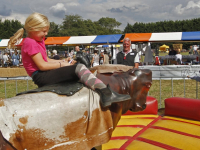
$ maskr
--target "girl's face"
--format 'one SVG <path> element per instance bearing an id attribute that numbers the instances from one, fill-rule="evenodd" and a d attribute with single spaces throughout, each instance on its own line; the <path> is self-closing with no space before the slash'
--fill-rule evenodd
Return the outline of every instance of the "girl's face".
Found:
<path id="1" fill-rule="evenodd" d="M 39 31 L 30 31 L 28 36 L 33 39 L 37 41 L 42 41 L 48 33 L 49 29 L 49 27 L 45 27 L 43 28 Z"/>

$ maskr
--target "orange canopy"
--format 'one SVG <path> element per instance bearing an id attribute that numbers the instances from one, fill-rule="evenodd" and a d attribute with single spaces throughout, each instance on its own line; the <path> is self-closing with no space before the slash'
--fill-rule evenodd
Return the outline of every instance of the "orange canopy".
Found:
<path id="1" fill-rule="evenodd" d="M 124 38 L 128 38 L 132 41 L 130 42 L 149 42 L 150 36 L 151 38 L 152 33 L 126 33 Z M 120 41 L 123 42 L 123 40 Z"/>
<path id="2" fill-rule="evenodd" d="M 70 36 L 68 37 L 47 37 L 47 39 L 45 41 L 45 45 L 61 45 L 65 42 L 70 38 Z"/>

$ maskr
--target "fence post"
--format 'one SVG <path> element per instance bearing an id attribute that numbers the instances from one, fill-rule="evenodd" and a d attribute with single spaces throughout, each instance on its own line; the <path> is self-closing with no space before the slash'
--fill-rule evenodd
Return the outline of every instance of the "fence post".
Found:
<path id="1" fill-rule="evenodd" d="M 16 82 L 16 95 L 18 92 L 17 85 L 18 87 L 17 83 L 17 80 L 15 80 Z"/>
<path id="2" fill-rule="evenodd" d="M 5 93 L 5 98 L 7 98 L 6 87 L 6 80 L 4 80 Z"/>
<path id="3" fill-rule="evenodd" d="M 27 81 L 27 90 L 29 90 L 28 82 L 28 78 Z"/>
<path id="4" fill-rule="evenodd" d="M 161 94 L 161 77 L 160 80 L 160 109 L 162 107 Z"/>
<path id="5" fill-rule="evenodd" d="M 172 91 L 172 98 L 173 96 L 173 78 L 171 78 Z"/>
<path id="6" fill-rule="evenodd" d="M 185 97 L 185 76 L 184 78 L 184 99 Z"/>
<path id="7" fill-rule="evenodd" d="M 196 99 L 198 99 L 198 81 L 196 81 Z"/>

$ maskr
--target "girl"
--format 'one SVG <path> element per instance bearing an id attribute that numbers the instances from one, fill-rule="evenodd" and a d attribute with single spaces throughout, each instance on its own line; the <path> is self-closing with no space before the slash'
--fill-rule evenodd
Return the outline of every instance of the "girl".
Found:
<path id="1" fill-rule="evenodd" d="M 47 17 L 39 13 L 33 13 L 26 19 L 25 23 L 24 28 L 19 29 L 10 39 L 8 43 L 8 48 L 13 48 L 16 42 L 23 37 L 24 29 L 27 33 L 27 37 L 25 38 L 21 49 L 22 57 L 23 64 L 25 69 L 29 76 L 31 76 L 35 84 L 41 87 L 45 85 L 48 85 L 62 82 L 75 80 L 76 81 L 80 80 L 83 84 L 99 93 L 101 98 L 101 103 L 103 107 L 107 107 L 114 103 L 124 101 L 130 99 L 130 95 L 125 95 L 119 94 L 110 89 L 109 85 L 107 86 L 100 80 L 93 75 L 83 64 L 74 64 L 77 62 L 73 61 L 70 64 L 67 58 L 66 61 L 60 60 L 54 60 L 47 57 L 46 50 L 44 42 L 45 37 L 48 33 L 50 25 Z M 83 57 L 78 58 L 82 59 Z"/>

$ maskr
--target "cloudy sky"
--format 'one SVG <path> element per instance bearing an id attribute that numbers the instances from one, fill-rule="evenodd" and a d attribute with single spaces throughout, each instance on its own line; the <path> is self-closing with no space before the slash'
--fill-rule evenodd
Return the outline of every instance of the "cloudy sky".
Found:
<path id="1" fill-rule="evenodd" d="M 24 24 L 25 20 L 30 13 L 37 12 L 42 13 L 48 17 L 50 21 L 59 24 L 61 24 L 65 15 L 69 15 L 76 14 L 80 15 L 84 19 L 91 19 L 92 21 L 96 21 L 103 17 L 107 17 L 114 18 L 118 21 L 122 23 L 119 29 L 123 30 L 128 23 L 133 24 L 136 22 L 143 22 L 145 23 L 150 22 L 154 22 L 168 20 L 178 20 L 198 18 L 200 17 L 200 0 L 191 0 L 193 1 L 185 0 L 0 0 L 0 17 L 2 20 L 7 19 L 16 19 L 20 21 Z"/>

